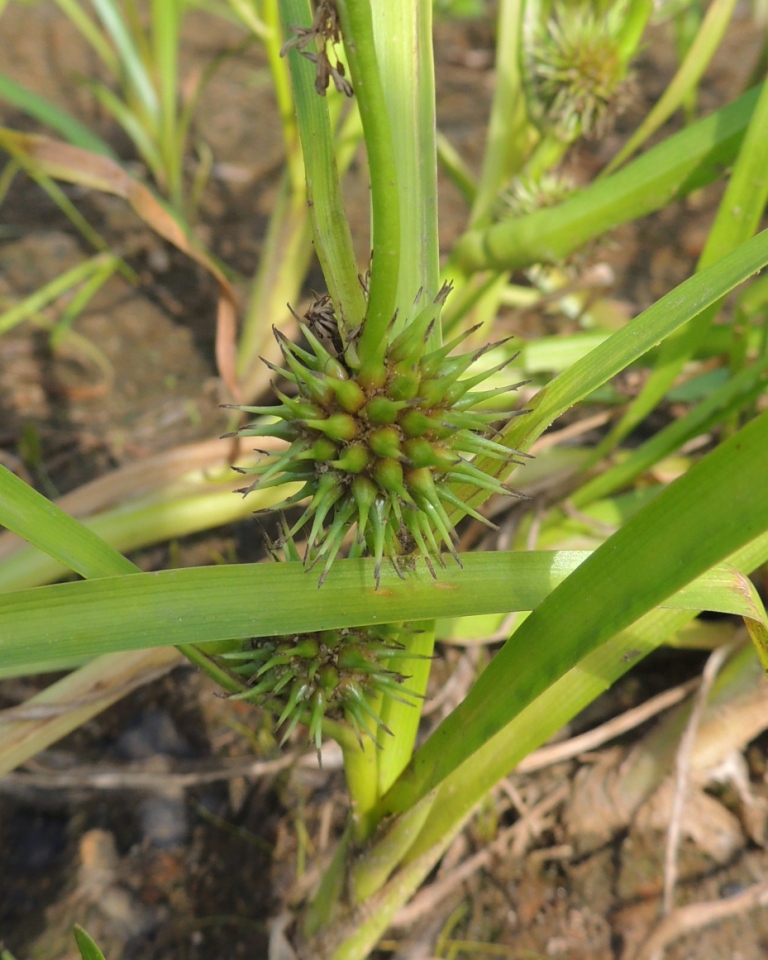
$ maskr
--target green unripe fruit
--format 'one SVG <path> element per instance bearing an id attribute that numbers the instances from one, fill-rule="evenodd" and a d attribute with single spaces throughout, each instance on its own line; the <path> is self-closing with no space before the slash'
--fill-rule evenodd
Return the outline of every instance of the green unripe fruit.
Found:
<path id="1" fill-rule="evenodd" d="M 399 401 L 391 400 L 385 397 L 378 396 L 371 399 L 367 404 L 365 410 L 365 414 L 371 423 L 382 425 L 391 424 L 395 422 L 400 411 L 406 405 L 404 400 Z"/>
<path id="2" fill-rule="evenodd" d="M 436 492 L 431 472 L 426 466 L 421 468 L 408 471 L 405 477 L 405 481 L 409 490 L 417 496 L 424 497 L 427 501 L 431 501 L 436 496 Z"/>
<path id="3" fill-rule="evenodd" d="M 339 655 L 338 664 L 341 669 L 360 671 L 361 670 L 366 672 L 370 665 L 369 661 L 363 655 L 357 645 L 352 645 L 342 649 Z"/>
<path id="4" fill-rule="evenodd" d="M 403 472 L 401 464 L 397 460 L 390 458 L 376 460 L 372 471 L 374 478 L 381 488 L 389 492 L 401 494 L 404 492 L 403 481 Z"/>
<path id="5" fill-rule="evenodd" d="M 488 348 L 461 353 L 457 349 L 477 328 L 463 332 L 439 347 L 439 314 L 450 287 L 446 285 L 420 309 L 421 290 L 403 330 L 395 337 L 395 320 L 366 356 L 360 356 L 361 329 L 336 316 L 330 296 L 320 297 L 307 315 L 304 334 L 311 350 L 292 344 L 284 335 L 276 333 L 285 361 L 285 375 L 298 389 L 298 396 L 275 391 L 281 406 L 239 408 L 248 413 L 279 419 L 279 423 L 252 423 L 238 431 L 239 436 L 267 436 L 287 440 L 291 448 L 259 461 L 253 469 L 258 478 L 240 493 L 296 482 L 301 488 L 287 496 L 280 508 L 308 499 L 306 508 L 291 527 L 285 522 L 283 543 L 288 559 L 301 559 L 292 538 L 304 527 L 308 531 L 304 561 L 308 569 L 321 563 L 321 587 L 352 526 L 358 529 L 350 554 L 374 556 L 374 578 L 378 586 L 383 560 L 388 557 L 402 577 L 411 566 L 405 556 L 410 550 L 422 554 L 433 577 L 437 574 L 432 563 L 446 547 L 457 559 L 455 531 L 445 503 L 485 522 L 452 491 L 452 484 L 466 481 L 490 493 L 509 493 L 495 475 L 516 461 L 492 436 L 493 422 L 505 415 L 490 404 L 504 389 L 475 389 L 505 366 L 505 362 L 478 372 L 475 363 Z M 268 674 L 281 689 L 299 676 L 313 689 L 306 694 L 292 693 L 283 719 L 293 725 L 319 692 L 318 708 L 312 707 L 310 729 L 319 738 L 324 708 L 318 671 L 333 665 L 335 672 L 322 674 L 328 677 L 328 701 L 348 711 L 358 725 L 365 726 L 366 701 L 351 707 L 351 700 L 373 689 L 381 692 L 391 681 L 364 649 L 361 655 L 375 672 L 374 680 L 363 680 L 367 668 L 359 666 L 353 679 L 344 676 L 338 661 L 342 648 L 356 645 L 346 630 L 341 641 L 319 641 L 319 655 L 276 652 Z M 471 459 L 486 454 L 501 462 L 500 470 L 486 472 Z M 253 698 L 262 694 L 253 686 L 243 695 Z M 313 330 L 315 320 L 324 333 L 322 340 Z"/>
<path id="6" fill-rule="evenodd" d="M 352 483 L 352 493 L 361 515 L 367 514 L 378 495 L 378 490 L 375 484 L 368 478 L 364 476 L 356 476 Z"/>
<path id="7" fill-rule="evenodd" d="M 367 399 L 365 393 L 355 381 L 349 380 L 337 380 L 330 383 L 330 387 L 333 392 L 340 407 L 349 414 L 356 414 L 365 404 Z"/>
<path id="8" fill-rule="evenodd" d="M 319 635 L 322 644 L 326 647 L 331 650 L 335 649 L 341 642 L 341 634 L 336 630 L 324 630 Z"/>
<path id="9" fill-rule="evenodd" d="M 274 391 L 283 404 L 292 415 L 292 419 L 307 420 L 317 418 L 323 416 L 323 409 L 309 402 L 286 396 L 278 391 Z"/>
<path id="10" fill-rule="evenodd" d="M 437 466 L 438 459 L 431 443 L 422 437 L 408 439 L 404 445 L 404 453 L 414 468 L 431 467 Z"/>
<path id="11" fill-rule="evenodd" d="M 395 401 L 406 401 L 415 398 L 419 392 L 420 378 L 416 372 L 412 374 L 399 375 L 392 379 L 388 385 L 386 391 L 389 398 Z"/>
<path id="12" fill-rule="evenodd" d="M 449 385 L 441 380 L 429 379 L 422 381 L 419 390 L 419 395 L 426 407 L 436 406 L 442 402 Z"/>
<path id="13" fill-rule="evenodd" d="M 346 448 L 338 459 L 332 462 L 333 466 L 347 473 L 358 474 L 362 472 L 370 463 L 371 457 L 369 450 L 363 443 L 355 443 Z"/>
<path id="14" fill-rule="evenodd" d="M 411 438 L 404 444 L 404 452 L 415 468 L 428 467 L 442 471 L 449 471 L 460 458 L 457 454 L 439 445 L 430 442 L 423 438 Z"/>
<path id="15" fill-rule="evenodd" d="M 347 380 L 349 375 L 341 362 L 335 358 L 329 356 L 323 360 L 322 367 L 322 372 L 331 377 L 337 380 L 343 381 Z"/>
<path id="16" fill-rule="evenodd" d="M 433 424 L 429 417 L 419 410 L 414 409 L 410 409 L 400 415 L 398 419 L 398 424 L 404 433 L 410 437 L 420 437 L 425 435 L 428 431 L 432 429 Z"/>
<path id="17" fill-rule="evenodd" d="M 294 646 L 289 651 L 291 655 L 308 659 L 312 659 L 317 657 L 319 653 L 319 646 L 316 640 L 309 638 L 303 640 Z"/>
<path id="18" fill-rule="evenodd" d="M 332 404 L 334 399 L 334 393 L 325 378 L 304 376 L 303 381 L 306 387 L 302 387 L 302 382 L 298 383 L 299 388 L 305 395 L 308 391 L 311 400 L 325 408 Z"/>
<path id="19" fill-rule="evenodd" d="M 348 414 L 340 413 L 332 415 L 326 419 L 308 419 L 304 421 L 306 426 L 322 432 L 331 439 L 339 442 L 354 440 L 358 433 L 358 424 L 355 418 Z"/>
<path id="20" fill-rule="evenodd" d="M 407 440 L 404 445 L 404 451 L 406 456 L 410 461 L 414 468 L 431 467 L 435 465 L 435 454 L 432 444 L 423 437 L 415 437 Z"/>
<path id="21" fill-rule="evenodd" d="M 337 456 L 338 450 L 337 446 L 329 439 L 325 438 L 319 438 L 313 445 L 307 453 L 309 459 L 312 459 L 318 462 L 327 462 L 332 460 Z"/>
<path id="22" fill-rule="evenodd" d="M 335 668 L 329 665 L 321 668 L 318 673 L 318 681 L 321 688 L 328 691 L 334 691 L 339 682 L 339 673 Z"/>
<path id="23" fill-rule="evenodd" d="M 380 457 L 397 459 L 400 455 L 400 437 L 398 431 L 393 427 L 385 427 L 371 433 L 368 438 L 368 444 L 375 454 Z"/>

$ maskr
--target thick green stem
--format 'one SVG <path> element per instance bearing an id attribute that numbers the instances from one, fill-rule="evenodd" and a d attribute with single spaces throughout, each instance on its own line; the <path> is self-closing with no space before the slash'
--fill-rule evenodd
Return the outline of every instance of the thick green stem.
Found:
<path id="1" fill-rule="evenodd" d="M 434 648 L 434 621 L 430 621 L 412 625 L 402 633 L 399 638 L 406 648 L 404 657 L 391 663 L 390 669 L 407 677 L 404 686 L 403 698 L 412 702 L 404 702 L 385 695 L 380 716 L 393 735 L 384 739 L 378 758 L 378 794 L 383 795 L 394 782 L 410 760 L 415 742 L 421 713 L 421 699 L 425 694 L 431 666 L 431 659 Z M 415 693 L 415 697 L 409 698 L 405 690 Z"/>
<path id="2" fill-rule="evenodd" d="M 372 257 L 367 311 L 358 346 L 362 379 L 378 386 L 384 378 L 383 357 L 386 346 L 386 333 L 396 308 L 400 259 L 400 212 L 397 168 L 391 131 L 374 40 L 372 14 L 369 0 L 338 0 L 338 8 L 342 23 L 346 51 L 363 127 L 370 173 L 372 216 Z"/>
<path id="3" fill-rule="evenodd" d="M 400 234 L 398 288 L 396 302 L 400 322 L 395 330 L 405 325 L 416 293 L 421 288 L 429 299 L 437 294 L 439 286 L 439 248 L 438 244 L 434 64 L 432 45 L 432 0 L 371 0 L 376 50 L 395 154 L 399 186 Z"/>
<path id="4" fill-rule="evenodd" d="M 724 168 L 732 163 L 740 147 L 760 94 L 759 88 L 750 91 L 732 103 L 662 142 L 622 169 L 580 191 L 556 206 L 539 210 L 515 220 L 501 222 L 484 229 L 473 229 L 465 233 L 454 248 L 453 261 L 466 273 L 494 269 L 521 269 L 538 262 L 556 262 L 590 241 L 618 225 L 646 215 L 720 177 Z"/>
<path id="5" fill-rule="evenodd" d="M 366 735 L 358 742 L 351 738 L 341 742 L 345 772 L 352 810 L 353 836 L 358 843 L 364 842 L 372 831 L 374 824 L 371 814 L 379 798 L 377 786 L 377 745 Z"/>
<path id="6" fill-rule="evenodd" d="M 315 246 L 332 299 L 344 329 L 349 331 L 358 326 L 365 314 L 365 301 L 357 276 L 357 268 L 349 225 L 344 211 L 334 153 L 334 143 L 327 102 L 315 90 L 315 66 L 293 46 L 288 54 L 297 112 L 299 131 L 303 149 L 307 195 L 315 237 Z M 309 29 L 313 21 L 308 0 L 280 0 L 281 17 L 286 35 L 290 37 L 293 26 Z"/>
<path id="7" fill-rule="evenodd" d="M 511 177 L 521 169 L 529 145 L 527 136 L 528 122 L 519 64 L 523 3 L 519 0 L 502 0 L 499 6 L 496 63 L 496 86 L 489 125 L 486 150 L 481 176 L 470 219 L 470 226 L 474 228 L 487 225 L 490 221 L 489 211 L 500 190 Z"/>

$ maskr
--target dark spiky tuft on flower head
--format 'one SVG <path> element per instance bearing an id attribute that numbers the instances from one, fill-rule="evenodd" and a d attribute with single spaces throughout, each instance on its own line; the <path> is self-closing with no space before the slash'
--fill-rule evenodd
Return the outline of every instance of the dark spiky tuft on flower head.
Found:
<path id="1" fill-rule="evenodd" d="M 308 505 L 286 535 L 290 539 L 303 529 L 308 537 L 304 561 L 308 568 L 321 564 L 321 587 L 350 529 L 357 528 L 352 553 L 374 555 L 377 585 L 383 558 L 389 558 L 401 577 L 405 557 L 421 555 L 433 577 L 446 549 L 460 563 L 450 511 L 455 507 L 493 528 L 493 524 L 459 498 L 455 487 L 469 483 L 491 494 L 516 495 L 473 461 L 476 456 L 490 457 L 501 466 L 519 462 L 522 455 L 492 439 L 492 424 L 508 414 L 493 408 L 495 400 L 522 384 L 480 390 L 484 381 L 507 365 L 514 356 L 482 372 L 472 373 L 473 364 L 496 343 L 471 353 L 452 353 L 473 331 L 467 331 L 443 346 L 432 350 L 427 344 L 451 287 L 445 285 L 433 300 L 421 308 L 417 297 L 412 319 L 388 345 L 384 362 L 386 375 L 382 386 L 362 386 L 350 358 L 356 358 L 356 334 L 343 340 L 327 297 L 308 310 L 303 330 L 309 349 L 302 348 L 275 331 L 286 366 L 278 371 L 294 388 L 291 395 L 274 389 L 280 405 L 267 407 L 237 407 L 260 418 L 237 431 L 243 437 L 271 436 L 289 442 L 286 451 L 261 461 L 255 468 L 256 480 L 240 493 L 286 484 L 299 484 L 299 489 L 276 507 L 281 508 L 308 499 Z"/>
<path id="2" fill-rule="evenodd" d="M 376 743 L 378 732 L 389 734 L 389 730 L 370 705 L 369 698 L 384 695 L 413 707 L 423 698 L 405 687 L 408 677 L 392 668 L 392 663 L 425 658 L 408 653 L 397 640 L 394 628 L 381 627 L 335 630 L 305 634 L 255 639 L 247 642 L 243 650 L 223 654 L 220 658 L 233 673 L 245 679 L 248 689 L 231 697 L 269 706 L 280 711 L 276 726 L 283 727 L 282 743 L 287 740 L 300 721 L 309 728 L 309 739 L 320 755 L 324 718 L 345 721 L 351 725 L 360 742 L 365 734 Z"/>

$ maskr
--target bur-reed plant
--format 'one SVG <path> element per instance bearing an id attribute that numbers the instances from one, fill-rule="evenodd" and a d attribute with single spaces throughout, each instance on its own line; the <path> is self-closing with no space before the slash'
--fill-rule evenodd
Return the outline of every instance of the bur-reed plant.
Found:
<path id="1" fill-rule="evenodd" d="M 743 616 L 762 663 L 768 666 L 768 620 L 748 574 L 768 560 L 768 490 L 764 477 L 768 430 L 764 279 L 742 292 L 732 324 L 712 325 L 726 297 L 768 263 L 768 235 L 757 232 L 766 197 L 768 91 L 761 85 L 566 198 L 547 187 L 571 141 L 600 127 L 623 102 L 632 62 L 652 9 L 642 1 L 564 7 L 499 0 L 496 87 L 481 178 L 471 183 L 444 144 L 438 152 L 473 202 L 467 229 L 441 271 L 438 255 L 432 6 L 423 0 L 265 0 L 250 10 L 260 21 L 279 9 L 297 129 L 312 236 L 329 290 L 301 316 L 303 343 L 279 336 L 277 404 L 245 407 L 254 420 L 237 431 L 246 444 L 271 444 L 242 486 L 248 504 L 286 485 L 286 505 L 300 504 L 275 547 L 280 563 L 142 573 L 88 526 L 73 520 L 6 471 L 0 474 L 0 521 L 82 578 L 79 582 L 7 590 L 0 597 L 0 664 L 8 671 L 175 645 L 233 695 L 270 707 L 287 737 L 305 726 L 316 749 L 327 735 L 341 744 L 350 798 L 350 823 L 319 885 L 290 933 L 298 956 L 351 960 L 368 956 L 396 912 L 422 883 L 489 788 L 649 651 L 670 640 L 704 608 Z M 533 301 L 565 285 L 567 256 L 613 227 L 660 209 L 719 177 L 730 167 L 725 193 L 696 273 L 620 329 L 584 330 L 565 345 L 580 354 L 571 363 L 542 358 L 563 343 L 487 343 L 484 330 L 502 302 Z M 639 363 L 653 369 L 646 386 L 596 450 L 579 449 L 570 465 L 570 516 L 554 503 L 540 524 L 542 545 L 561 546 L 576 529 L 589 534 L 594 550 L 529 549 L 519 540 L 507 551 L 459 553 L 454 530 L 465 516 L 489 524 L 483 505 L 493 495 L 509 495 L 509 474 L 524 487 L 526 470 L 556 470 L 545 454 L 521 467 L 536 440 L 566 411 L 599 398 L 617 402 L 610 380 Z M 416 749 L 420 703 L 426 692 L 436 633 L 474 629 L 476 619 L 527 611 L 463 701 Z M 351 87 L 364 140 L 371 182 L 371 261 L 360 270 L 341 200 L 336 111 Z M 725 377 L 707 385 L 685 415 L 631 451 L 619 445 L 671 391 L 685 363 L 721 355 Z M 719 18 L 705 17 L 662 109 L 671 111 L 689 96 L 728 19 L 720 3 Z M 634 480 L 706 430 L 722 441 L 687 462 L 674 482 L 633 487 Z M 6 768 L 61 733 L 66 725 L 8 741 Z M 524 406 L 512 388 L 531 375 L 539 377 Z M 595 71 L 580 55 L 590 48 L 611 76 Z M 528 285 L 510 284 L 511 271 L 527 271 Z M 38 141 L 24 146 L 43 165 Z"/>

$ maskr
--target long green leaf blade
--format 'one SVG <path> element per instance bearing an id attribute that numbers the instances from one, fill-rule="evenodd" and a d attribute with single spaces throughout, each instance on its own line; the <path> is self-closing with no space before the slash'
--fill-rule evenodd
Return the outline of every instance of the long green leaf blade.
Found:
<path id="1" fill-rule="evenodd" d="M 108 577 L 27 589 L 0 594 L 0 666 L 168 645 L 306 632 L 351 626 L 433 619 L 437 616 L 463 616 L 534 609 L 577 566 L 585 561 L 589 553 L 578 551 L 487 553 L 464 556 L 464 569 L 449 568 L 434 582 L 422 566 L 404 582 L 391 570 L 382 571 L 380 590 L 373 587 L 373 560 L 338 560 L 321 591 L 317 591 L 315 575 L 305 573 L 301 563 L 249 564 L 171 570 Z M 755 602 L 733 570 L 720 567 L 665 602 L 668 606 L 699 610 L 705 599 L 708 609 L 755 617 Z"/>

